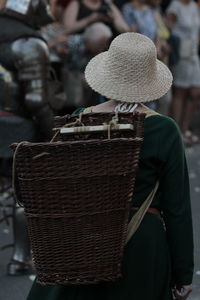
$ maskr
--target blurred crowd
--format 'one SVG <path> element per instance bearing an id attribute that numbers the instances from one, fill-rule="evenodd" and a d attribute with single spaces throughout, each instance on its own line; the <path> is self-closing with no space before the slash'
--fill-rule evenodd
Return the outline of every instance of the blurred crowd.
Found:
<path id="1" fill-rule="evenodd" d="M 63 82 L 67 99 L 59 114 L 70 113 L 76 108 L 80 106 L 88 106 L 107 101 L 89 89 L 84 80 L 84 69 L 89 60 L 95 55 L 103 51 L 107 50 L 111 41 L 117 35 L 124 32 L 137 32 L 146 35 L 155 43 L 157 50 L 159 59 L 170 67 L 174 77 L 174 82 L 172 91 L 162 99 L 157 104 L 151 103 L 152 108 L 156 109 L 161 113 L 169 115 L 176 120 L 182 132 L 184 141 L 186 146 L 190 146 L 195 143 L 199 142 L 199 138 L 192 126 L 192 122 L 194 115 L 198 109 L 198 101 L 200 93 L 199 39 L 200 17 L 200 3 L 197 3 L 192 0 L 148 0 L 134 0 L 127 2 L 123 0 L 82 0 L 56 0 L 52 2 L 52 11 L 57 21 L 42 28 L 43 35 L 48 42 L 52 67 L 55 71 L 57 78 Z"/>
<path id="2" fill-rule="evenodd" d="M 158 57 L 163 63 L 167 64 L 173 73 L 174 79 L 172 91 L 165 96 L 165 100 L 160 100 L 150 104 L 152 108 L 175 119 L 181 129 L 185 145 L 190 146 L 199 142 L 198 132 L 195 133 L 196 129 L 192 122 L 199 109 L 200 81 L 199 49 L 200 3 L 193 0 L 131 0 L 129 1 L 123 0 L 51 0 L 51 9 L 56 21 L 43 27 L 41 30 L 42 34 L 49 46 L 52 71 L 52 77 L 56 78 L 57 84 L 52 87 L 57 93 L 59 101 L 52 103 L 55 108 L 55 114 L 64 115 L 62 114 L 71 113 L 78 107 L 83 106 L 89 106 L 106 101 L 106 99 L 91 91 L 84 79 L 84 69 L 90 59 L 97 54 L 108 49 L 110 43 L 118 34 L 126 32 L 137 32 L 145 35 L 151 39 L 155 44 L 157 49 Z M 62 92 L 66 95 L 63 97 Z"/>

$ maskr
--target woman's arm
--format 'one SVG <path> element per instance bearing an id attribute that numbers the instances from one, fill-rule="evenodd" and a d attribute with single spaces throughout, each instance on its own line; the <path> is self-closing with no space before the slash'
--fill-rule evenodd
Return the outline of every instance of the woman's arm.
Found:
<path id="1" fill-rule="evenodd" d="M 176 124 L 173 120 L 168 119 L 166 125 L 166 133 L 164 137 L 160 136 L 160 152 L 159 156 L 163 163 L 160 176 L 160 185 L 162 209 L 166 230 L 167 238 L 171 255 L 172 271 L 172 283 L 178 290 L 178 287 L 190 286 L 193 274 L 193 235 L 191 211 L 190 194 L 189 182 L 187 166 L 182 139 Z M 164 143 L 166 145 L 165 150 L 163 147 Z"/>
<path id="2" fill-rule="evenodd" d="M 170 31 L 171 31 L 173 27 L 176 22 L 177 17 L 176 16 L 175 14 L 171 13 L 167 13 L 166 16 L 166 25 Z"/>
<path id="3" fill-rule="evenodd" d="M 97 22 L 101 20 L 101 15 L 98 13 L 93 13 L 87 17 L 84 18 L 80 20 L 77 20 L 79 9 L 79 5 L 78 1 L 74 0 L 75 1 L 70 2 L 66 9 L 64 13 L 63 21 L 66 33 L 69 34 L 77 33 L 78 32 L 83 30 L 90 24 L 94 22 Z"/>
<path id="4" fill-rule="evenodd" d="M 137 32 L 137 26 L 134 25 L 130 25 L 129 28 L 130 28 L 129 31 L 132 32 Z"/>
<path id="5" fill-rule="evenodd" d="M 110 10 L 108 14 L 111 17 L 112 21 L 113 24 L 116 30 L 120 33 L 122 33 L 130 31 L 130 29 L 128 25 L 126 23 L 123 17 L 123 16 L 120 11 L 116 6 L 115 4 L 111 3 L 109 4 Z"/>
<path id="6" fill-rule="evenodd" d="M 157 34 L 154 41 L 157 51 L 157 55 L 158 59 L 162 59 L 164 57 L 162 57 L 161 42 L 159 35 Z"/>

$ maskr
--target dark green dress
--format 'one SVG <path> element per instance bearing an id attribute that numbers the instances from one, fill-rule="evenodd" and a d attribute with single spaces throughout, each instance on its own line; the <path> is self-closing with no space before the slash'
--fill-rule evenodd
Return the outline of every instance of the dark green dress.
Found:
<path id="1" fill-rule="evenodd" d="M 137 177 L 134 198 L 134 206 L 140 206 L 154 187 L 158 178 L 160 182 L 160 186 L 151 206 L 157 208 L 163 212 L 163 219 L 156 215 L 149 213 L 146 214 L 139 228 L 126 247 L 124 255 L 124 259 L 122 268 L 123 278 L 113 283 L 104 283 L 93 286 L 52 286 L 44 287 L 34 282 L 27 300 L 144 300 L 172 300 L 171 286 L 175 284 L 186 285 L 192 283 L 193 267 L 193 239 L 188 175 L 183 146 L 179 131 L 174 121 L 167 117 L 160 115 L 155 115 L 145 119 L 145 135 L 141 153 L 140 166 Z"/>

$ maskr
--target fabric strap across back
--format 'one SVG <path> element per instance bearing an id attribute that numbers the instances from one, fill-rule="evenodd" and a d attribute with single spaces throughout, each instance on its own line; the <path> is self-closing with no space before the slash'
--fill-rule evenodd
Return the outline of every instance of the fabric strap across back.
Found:
<path id="1" fill-rule="evenodd" d="M 137 230 L 143 219 L 151 204 L 158 189 L 159 185 L 159 181 L 157 181 L 155 186 L 144 202 L 141 206 L 133 216 L 131 220 L 128 225 L 127 234 L 126 244 L 127 244 Z M 145 107 L 145 106 L 141 104 L 143 108 L 143 112 L 146 114 L 146 118 L 156 115 L 160 115 L 158 113 Z"/>

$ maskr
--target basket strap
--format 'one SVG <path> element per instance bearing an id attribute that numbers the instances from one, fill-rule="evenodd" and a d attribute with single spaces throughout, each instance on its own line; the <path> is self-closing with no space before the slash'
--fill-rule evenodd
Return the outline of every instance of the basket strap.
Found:
<path id="1" fill-rule="evenodd" d="M 144 117 L 146 118 L 150 117 L 154 115 L 161 115 L 155 111 L 151 109 L 150 109 L 143 104 L 141 102 L 140 106 L 141 105 L 143 109 L 142 110 L 141 112 L 145 113 L 146 116 Z"/>
<path id="2" fill-rule="evenodd" d="M 137 212 L 134 215 L 128 225 L 127 233 L 126 244 L 128 243 L 128 242 L 136 231 L 141 223 L 146 213 L 149 208 L 158 189 L 159 185 L 159 181 L 157 181 L 155 186 L 154 188 L 148 196 Z M 159 113 L 158 113 L 153 110 L 147 108 L 142 104 L 141 104 L 143 108 L 143 112 L 146 114 L 145 119 L 154 115 L 159 115 Z"/>
<path id="3" fill-rule="evenodd" d="M 83 112 L 83 114 L 93 113 L 92 112 L 92 110 L 94 106 L 90 106 L 90 107 L 85 108 Z"/>
<path id="4" fill-rule="evenodd" d="M 145 215 L 151 204 L 158 189 L 159 185 L 159 181 L 157 181 L 155 186 L 154 188 L 148 196 L 137 212 L 134 215 L 131 219 L 131 220 L 128 225 L 127 233 L 126 244 L 128 243 L 128 242 L 136 231 L 141 223 Z"/>

